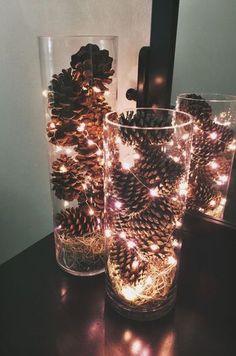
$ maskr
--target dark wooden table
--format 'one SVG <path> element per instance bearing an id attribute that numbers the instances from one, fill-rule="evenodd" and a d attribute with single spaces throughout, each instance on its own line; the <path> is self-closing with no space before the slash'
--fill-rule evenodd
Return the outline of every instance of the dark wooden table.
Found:
<path id="1" fill-rule="evenodd" d="M 104 276 L 85 278 L 77 278 L 66 274 L 57 267 L 54 254 L 53 237 L 51 236 L 45 238 L 0 267 L 0 356 L 7 356 L 81 356 L 123 356 L 133 355 L 150 356 L 154 355 L 163 356 L 225 356 L 236 355 L 235 310 L 236 299 L 234 292 L 236 265 L 236 232 L 229 225 L 215 224 L 192 217 L 188 217 L 184 226 L 184 243 L 176 309 L 164 319 L 153 322 L 135 322 L 124 319 L 111 310 L 105 299 L 104 290 Z"/>

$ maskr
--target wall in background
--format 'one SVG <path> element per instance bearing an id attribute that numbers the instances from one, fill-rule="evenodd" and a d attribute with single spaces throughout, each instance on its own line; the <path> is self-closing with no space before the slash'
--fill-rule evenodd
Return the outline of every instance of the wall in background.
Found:
<path id="1" fill-rule="evenodd" d="M 136 80 L 138 51 L 141 47 L 148 44 L 150 32 L 151 0 L 72 0 L 68 1 L 64 0 L 0 0 L 0 41 L 1 45 L 0 68 L 0 105 L 1 109 L 0 136 L 0 264 L 52 231 L 52 215 L 49 191 L 47 158 L 43 106 L 42 107 L 37 40 L 37 36 L 41 34 L 113 34 L 119 36 L 119 106 L 131 105 L 125 98 L 126 89 L 135 85 Z M 204 0 L 200 5 L 198 0 L 180 0 L 180 9 L 173 88 L 173 103 L 178 92 L 189 91 L 215 91 L 229 93 L 236 93 L 234 62 L 236 55 L 235 27 L 236 0 Z"/>

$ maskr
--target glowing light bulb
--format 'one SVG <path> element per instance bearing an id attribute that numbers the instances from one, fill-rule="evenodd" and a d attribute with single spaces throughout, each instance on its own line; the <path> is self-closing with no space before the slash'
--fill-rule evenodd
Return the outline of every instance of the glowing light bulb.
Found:
<path id="1" fill-rule="evenodd" d="M 185 140 L 187 140 L 189 138 L 189 134 L 187 133 L 186 133 L 182 135 L 182 139 Z"/>
<path id="2" fill-rule="evenodd" d="M 131 347 L 131 352 L 134 354 L 138 355 L 139 354 L 140 356 L 141 347 L 142 349 L 142 344 L 140 340 L 138 339 L 137 339 L 133 341 Z"/>
<path id="3" fill-rule="evenodd" d="M 133 165 L 129 162 L 122 162 L 122 166 L 125 170 L 129 170 L 132 166 Z"/>
<path id="4" fill-rule="evenodd" d="M 60 168 L 60 172 L 62 173 L 66 173 L 67 171 L 67 167 L 66 169 L 65 165 L 62 165 Z"/>
<path id="5" fill-rule="evenodd" d="M 82 183 L 82 186 L 85 191 L 87 188 L 87 184 L 86 183 Z"/>
<path id="6" fill-rule="evenodd" d="M 136 260 L 132 262 L 132 269 L 135 270 L 138 268 L 139 264 L 140 263 Z"/>
<path id="7" fill-rule="evenodd" d="M 225 199 L 227 198 L 222 198 L 220 204 L 220 205 L 224 206 L 225 205 L 227 200 Z"/>
<path id="8" fill-rule="evenodd" d="M 68 201 L 64 201 L 64 207 L 65 207 L 69 206 L 69 202 Z"/>
<path id="9" fill-rule="evenodd" d="M 58 225 L 57 228 L 58 230 L 62 228 L 62 225 Z"/>
<path id="10" fill-rule="evenodd" d="M 158 195 L 158 188 L 156 187 L 157 188 L 153 188 L 149 190 L 151 196 L 153 197 L 157 197 Z"/>
<path id="11" fill-rule="evenodd" d="M 58 152 L 62 151 L 62 147 L 58 146 L 56 146 L 56 152 Z"/>
<path id="12" fill-rule="evenodd" d="M 108 238 L 112 236 L 112 231 L 110 229 L 106 229 L 105 232 L 105 236 Z"/>
<path id="13" fill-rule="evenodd" d="M 82 123 L 77 127 L 77 131 L 79 132 L 83 132 L 85 129 L 86 125 L 83 123 Z"/>
<path id="14" fill-rule="evenodd" d="M 42 94 L 45 98 L 46 96 L 47 98 L 48 92 L 47 90 L 43 90 L 42 93 Z"/>
<path id="15" fill-rule="evenodd" d="M 159 246 L 156 244 L 152 244 L 150 247 L 150 248 L 153 252 L 157 252 L 155 251 L 159 250 Z"/>
<path id="16" fill-rule="evenodd" d="M 175 266 L 177 264 L 177 260 L 172 256 L 168 256 L 167 260 L 168 264 Z"/>
<path id="17" fill-rule="evenodd" d="M 92 87 L 95 93 L 99 93 L 100 91 L 100 89 L 98 87 L 94 86 Z"/>
<path id="18" fill-rule="evenodd" d="M 180 242 L 179 244 L 178 240 L 174 239 L 176 240 L 173 240 L 173 244 L 172 242 L 173 247 L 180 247 Z"/>
<path id="19" fill-rule="evenodd" d="M 123 287 L 121 291 L 122 295 L 124 296 L 126 300 L 130 301 L 134 300 L 137 296 L 137 293 L 134 288 L 127 286 L 129 287 Z"/>
<path id="20" fill-rule="evenodd" d="M 121 237 L 119 238 L 125 239 L 126 238 L 126 234 L 123 230 L 122 232 L 120 232 L 119 236 Z"/>
<path id="21" fill-rule="evenodd" d="M 132 336 L 132 332 L 130 330 L 126 330 L 123 335 L 123 338 L 125 342 L 127 342 L 131 340 Z"/>
<path id="22" fill-rule="evenodd" d="M 176 221 L 176 227 L 178 228 L 182 226 L 182 222 L 180 221 Z"/>
<path id="23" fill-rule="evenodd" d="M 179 195 L 182 196 L 186 196 L 187 194 L 187 190 L 188 186 L 187 182 L 182 182 L 181 184 L 180 182 L 179 189 Z"/>
<path id="24" fill-rule="evenodd" d="M 212 169 L 216 169 L 220 166 L 219 165 L 217 162 L 213 161 L 209 164 Z"/>
<path id="25" fill-rule="evenodd" d="M 151 276 L 148 276 L 146 279 L 146 280 L 145 284 L 148 285 L 152 285 L 153 284 L 153 280 Z"/>
<path id="26" fill-rule="evenodd" d="M 66 148 L 65 150 L 66 154 L 70 154 L 74 151 L 70 148 Z"/>
<path id="27" fill-rule="evenodd" d="M 117 209 L 120 209 L 122 207 L 122 203 L 118 201 L 116 201 L 115 204 L 114 204 Z"/>
<path id="28" fill-rule="evenodd" d="M 139 159 L 140 157 L 141 156 L 137 153 L 134 154 L 134 159 Z"/>
<path id="29" fill-rule="evenodd" d="M 89 211 L 89 215 L 92 215 L 90 216 L 94 215 L 94 210 L 90 208 Z"/>
<path id="30" fill-rule="evenodd" d="M 180 157 L 175 156 L 171 158 L 173 158 L 173 159 L 176 163 L 180 161 Z"/>
<path id="31" fill-rule="evenodd" d="M 212 140 L 215 140 L 218 136 L 216 132 L 211 132 L 213 133 L 209 133 L 211 134 L 209 135 Z"/>
<path id="32" fill-rule="evenodd" d="M 132 241 L 128 241 L 127 244 L 128 248 L 133 248 L 137 245 Z"/>
<path id="33" fill-rule="evenodd" d="M 216 205 L 216 201 L 215 200 L 211 200 L 209 204 L 211 207 L 215 207 Z"/>
<path id="34" fill-rule="evenodd" d="M 232 142 L 232 143 L 228 145 L 227 149 L 231 151 L 235 151 L 236 149 L 236 142 Z"/>
<path id="35" fill-rule="evenodd" d="M 219 177 L 219 181 L 223 184 L 227 182 L 228 180 L 228 176 L 226 175 L 220 175 Z"/>
<path id="36" fill-rule="evenodd" d="M 172 140 L 171 139 L 168 143 L 169 146 L 173 146 L 174 145 L 174 141 Z"/>
<path id="37" fill-rule="evenodd" d="M 96 151 L 96 155 L 101 156 L 103 153 L 101 149 L 99 149 Z"/>
<path id="38" fill-rule="evenodd" d="M 89 139 L 88 138 L 87 142 L 89 146 L 91 146 L 95 144 L 94 141 L 93 141 Z"/>
<path id="39" fill-rule="evenodd" d="M 53 123 L 49 123 L 51 124 L 49 125 L 51 129 L 55 129 L 56 127 L 56 125 L 52 122 Z"/>

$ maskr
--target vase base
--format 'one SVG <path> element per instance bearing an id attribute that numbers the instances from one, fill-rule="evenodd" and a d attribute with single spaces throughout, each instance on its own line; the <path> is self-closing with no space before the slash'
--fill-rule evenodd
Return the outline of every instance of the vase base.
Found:
<path id="1" fill-rule="evenodd" d="M 70 269 L 64 266 L 57 260 L 57 263 L 62 270 L 74 276 L 83 277 L 95 276 L 100 274 L 104 273 L 105 270 L 104 267 L 100 269 L 92 271 L 78 271 Z"/>
<path id="2" fill-rule="evenodd" d="M 124 317 L 132 320 L 141 321 L 147 321 L 156 320 L 164 317 L 168 314 L 174 309 L 176 300 L 176 286 L 172 288 L 172 290 L 165 301 L 161 302 L 159 306 L 153 307 L 143 307 L 138 311 L 136 307 L 131 308 L 123 303 L 116 297 L 114 293 L 107 284 L 106 289 L 107 298 L 112 308 L 119 314 Z"/>

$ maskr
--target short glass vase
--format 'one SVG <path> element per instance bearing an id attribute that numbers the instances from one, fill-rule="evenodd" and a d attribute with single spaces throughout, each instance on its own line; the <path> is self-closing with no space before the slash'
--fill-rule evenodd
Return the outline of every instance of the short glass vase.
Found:
<path id="1" fill-rule="evenodd" d="M 48 143 L 50 178 L 54 217 L 54 231 L 57 262 L 62 269 L 74 275 L 86 276 L 98 274 L 104 271 L 105 241 L 103 231 L 104 202 L 103 181 L 103 123 L 104 115 L 115 108 L 116 100 L 116 76 L 117 38 L 110 36 L 56 36 L 56 37 L 39 37 L 39 49 L 44 103 L 46 120 L 45 131 Z"/>
<path id="2" fill-rule="evenodd" d="M 227 196 L 231 175 L 232 166 L 236 147 L 236 96 L 231 95 L 213 94 L 193 94 L 187 93 L 178 95 L 176 108 L 192 115 L 194 121 L 192 149 L 192 159 L 191 163 L 189 185 L 187 207 L 188 211 L 197 211 L 217 219 L 223 219 L 227 200 Z"/>
<path id="3" fill-rule="evenodd" d="M 108 297 L 112 305 L 117 312 L 131 319 L 144 320 L 150 320 L 160 318 L 169 312 L 174 307 L 176 296 L 177 278 L 180 258 L 181 240 L 180 226 L 185 209 L 190 161 L 192 133 L 192 120 L 191 115 L 172 110 L 147 108 L 108 113 L 105 120 L 104 135 L 105 173 L 105 231 L 107 251 L 106 272 L 106 289 Z"/>

